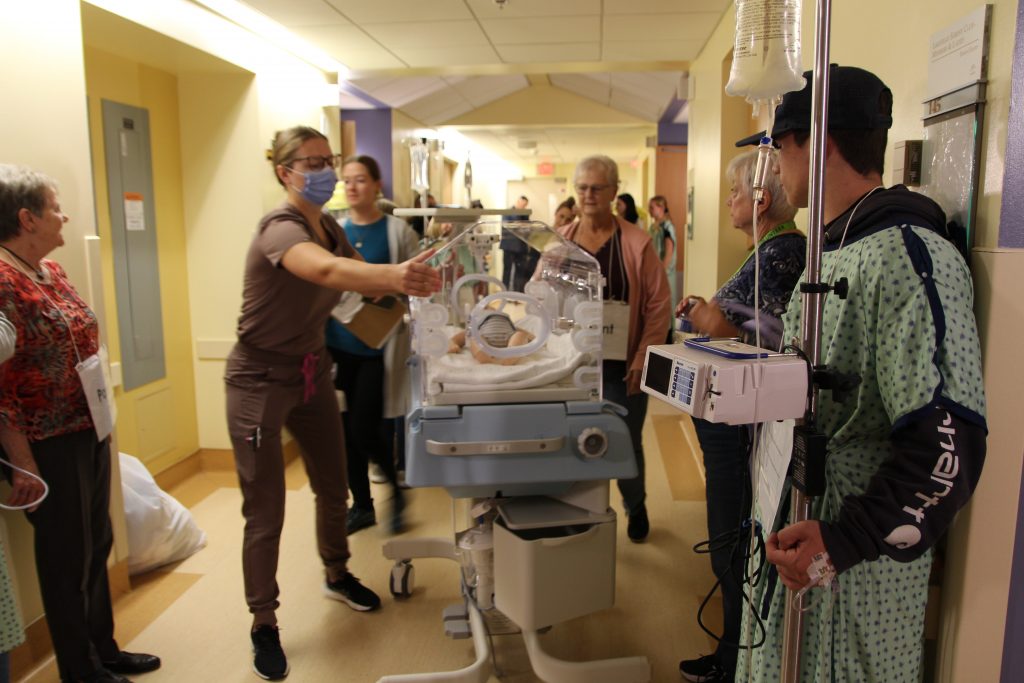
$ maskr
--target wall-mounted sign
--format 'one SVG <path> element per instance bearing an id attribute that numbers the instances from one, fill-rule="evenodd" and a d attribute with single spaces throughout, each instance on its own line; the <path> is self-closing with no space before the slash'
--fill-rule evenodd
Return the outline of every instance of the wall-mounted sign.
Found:
<path id="1" fill-rule="evenodd" d="M 536 171 L 538 176 L 550 176 L 554 175 L 555 171 L 555 165 L 550 162 L 541 162 L 537 164 Z"/>
<path id="2" fill-rule="evenodd" d="M 978 9 L 951 25 L 933 34 L 931 38 L 929 55 L 927 99 L 931 100 L 974 83 L 985 78 L 988 52 L 988 30 L 991 5 L 982 5 Z"/>
<path id="3" fill-rule="evenodd" d="M 145 208 L 143 195 L 138 193 L 124 192 L 125 226 L 126 230 L 131 231 L 145 231 Z"/>

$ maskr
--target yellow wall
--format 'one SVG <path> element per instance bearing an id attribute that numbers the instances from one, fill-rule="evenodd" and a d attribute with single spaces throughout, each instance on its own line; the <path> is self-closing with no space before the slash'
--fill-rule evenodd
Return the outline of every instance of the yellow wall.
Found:
<path id="1" fill-rule="evenodd" d="M 174 75 L 85 46 L 85 62 L 92 145 L 95 152 L 92 157 L 97 200 L 97 216 L 101 241 L 107 310 L 115 314 L 117 309 L 103 134 L 102 99 L 147 109 L 149 114 L 155 205 L 166 374 L 164 378 L 127 392 L 117 388 L 119 450 L 139 457 L 154 472 L 160 472 L 198 450 L 199 444 L 197 431 L 186 251 L 186 236 L 183 216 L 177 86 L 177 79 Z M 109 316 L 109 346 L 112 363 L 121 359 L 117 314 Z"/>
<path id="2" fill-rule="evenodd" d="M 1024 438 L 1019 419 L 1019 387 L 1024 377 L 1013 359 L 1020 337 L 1020 306 L 1005 297 L 1024 288 L 1024 252 L 997 248 L 1010 88 L 1011 62 L 1017 1 L 995 0 L 993 10 L 977 236 L 974 259 L 979 327 L 983 340 L 990 435 L 986 469 L 973 500 L 951 530 L 947 573 L 943 593 L 937 681 L 999 681 Z M 891 164 L 892 141 L 923 138 L 921 115 L 927 79 L 927 60 L 930 35 L 979 7 L 977 0 L 909 0 L 901 4 L 883 0 L 865 0 L 855 3 L 833 3 L 831 62 L 863 67 L 877 73 L 894 90 L 894 116 L 887 167 Z M 731 249 L 713 230 L 716 225 L 723 231 L 721 172 L 734 152 L 730 128 L 739 124 L 721 95 L 727 74 L 722 73 L 723 61 L 732 47 L 734 14 L 730 9 L 690 69 L 696 92 L 690 104 L 691 182 L 695 189 L 695 236 L 687 251 L 686 291 L 711 293 L 732 270 L 743 254 Z M 804 2 L 803 61 L 806 69 L 813 63 L 814 2 Z"/>
<path id="3" fill-rule="evenodd" d="M 84 239 L 96 234 L 87 119 L 81 32 L 78 0 L 37 0 L 29 2 L 5 5 L 0 23 L 0 59 L 5 65 L 0 71 L 0 92 L 4 92 L 3 134 L 0 138 L 0 161 L 30 166 L 48 174 L 59 183 L 61 204 L 71 219 L 63 231 L 66 245 L 51 255 L 62 264 L 78 290 L 95 310 L 99 302 L 91 297 Z M 19 589 L 19 602 L 26 624 L 35 620 L 43 614 L 35 572 L 31 529 L 22 515 L 5 514 L 9 545 L 5 550 Z M 123 535 L 119 533 L 115 518 L 115 558 L 122 557 Z"/>

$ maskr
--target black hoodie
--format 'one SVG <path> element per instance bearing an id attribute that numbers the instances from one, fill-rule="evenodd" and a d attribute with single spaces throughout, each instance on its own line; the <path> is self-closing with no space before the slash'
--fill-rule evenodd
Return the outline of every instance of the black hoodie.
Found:
<path id="1" fill-rule="evenodd" d="M 824 234 L 824 251 L 830 251 L 839 247 L 845 229 L 846 233 L 844 244 L 848 244 L 881 230 L 905 224 L 930 229 L 943 236 L 948 238 L 946 215 L 938 204 L 924 195 L 908 190 L 904 185 L 897 185 L 888 189 L 872 192 L 861 203 L 856 202 L 846 211 L 827 225 Z M 850 222 L 851 212 L 854 218 Z"/>
<path id="2" fill-rule="evenodd" d="M 986 427 L 983 419 L 942 396 L 901 420 L 890 433 L 891 455 L 872 477 L 863 493 L 845 496 L 838 519 L 820 524 L 823 540 L 835 569 L 840 573 L 861 561 L 875 560 L 882 554 L 903 562 L 914 560 L 935 544 L 972 493 L 978 481 L 986 454 Z M 932 230 L 949 240 L 945 214 L 934 201 L 901 185 L 871 193 L 826 226 L 823 250 L 832 251 L 888 228 L 909 225 Z M 907 248 L 927 289 L 932 261 L 922 241 L 911 238 Z"/>

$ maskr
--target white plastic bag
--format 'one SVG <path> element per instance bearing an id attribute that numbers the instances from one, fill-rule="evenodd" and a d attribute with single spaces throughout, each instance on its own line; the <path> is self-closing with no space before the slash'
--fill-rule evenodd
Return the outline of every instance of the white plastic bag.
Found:
<path id="1" fill-rule="evenodd" d="M 159 488 L 144 465 L 135 457 L 120 452 L 119 456 L 129 549 L 128 566 L 130 575 L 143 573 L 172 562 L 186 558 L 205 546 L 207 541 L 205 533 L 197 527 L 188 509 L 171 496 Z"/>
<path id="2" fill-rule="evenodd" d="M 736 27 L 733 60 L 726 92 L 732 96 L 741 96 L 752 102 L 769 102 L 789 92 L 802 89 L 805 84 L 801 66 L 801 0 L 737 0 Z"/>

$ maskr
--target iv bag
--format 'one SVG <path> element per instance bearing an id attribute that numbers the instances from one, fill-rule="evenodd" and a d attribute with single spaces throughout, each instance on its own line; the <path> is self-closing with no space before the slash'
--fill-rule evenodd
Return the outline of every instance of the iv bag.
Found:
<path id="1" fill-rule="evenodd" d="M 429 188 L 429 150 L 426 144 L 422 140 L 410 145 L 411 171 L 411 188 L 421 194 L 425 193 Z"/>
<path id="2" fill-rule="evenodd" d="M 789 92 L 803 89 L 805 82 L 801 67 L 800 29 L 801 23 L 801 0 L 736 0 L 737 10 L 733 60 L 726 92 L 732 96 L 742 96 L 752 103 L 762 101 L 769 102 Z"/>

